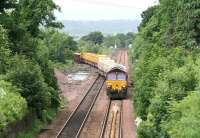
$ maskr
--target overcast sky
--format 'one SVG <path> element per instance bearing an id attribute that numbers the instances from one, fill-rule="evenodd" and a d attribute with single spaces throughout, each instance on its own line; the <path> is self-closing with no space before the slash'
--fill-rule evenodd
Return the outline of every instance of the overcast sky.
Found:
<path id="1" fill-rule="evenodd" d="M 58 4 L 61 8 L 61 13 L 57 12 L 55 12 L 55 14 L 58 20 L 102 20 L 125 19 L 129 19 L 133 20 L 136 19 L 140 19 L 140 14 L 146 9 L 150 6 L 154 5 L 158 3 L 158 0 L 54 0 L 56 4 Z"/>

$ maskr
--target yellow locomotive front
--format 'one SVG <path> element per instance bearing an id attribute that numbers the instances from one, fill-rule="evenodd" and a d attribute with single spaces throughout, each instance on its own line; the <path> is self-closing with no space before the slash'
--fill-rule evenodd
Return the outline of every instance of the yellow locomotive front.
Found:
<path id="1" fill-rule="evenodd" d="M 109 71 L 106 76 L 106 80 L 107 94 L 110 98 L 125 98 L 127 94 L 127 86 L 128 86 L 127 82 L 128 76 L 127 78 L 127 73 L 124 71 L 120 69 L 114 69 L 110 71 Z"/>

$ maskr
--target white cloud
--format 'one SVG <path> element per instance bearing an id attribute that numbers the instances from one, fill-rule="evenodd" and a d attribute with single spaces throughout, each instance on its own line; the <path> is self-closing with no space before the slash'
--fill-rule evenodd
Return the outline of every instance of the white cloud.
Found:
<path id="1" fill-rule="evenodd" d="M 103 19 L 107 20 L 112 19 L 139 19 L 142 12 L 150 6 L 154 5 L 158 3 L 157 0 L 117 0 L 119 1 L 113 0 L 54 0 L 56 4 L 58 4 L 61 8 L 62 12 L 61 13 L 55 12 L 56 16 L 59 20 L 64 20 L 68 19 L 77 20 L 98 20 Z"/>

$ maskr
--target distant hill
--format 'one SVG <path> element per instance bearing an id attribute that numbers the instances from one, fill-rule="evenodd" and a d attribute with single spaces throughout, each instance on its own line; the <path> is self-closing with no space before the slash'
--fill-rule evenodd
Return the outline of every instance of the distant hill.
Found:
<path id="1" fill-rule="evenodd" d="M 108 20 L 90 21 L 80 21 L 64 20 L 66 21 L 62 21 L 65 27 L 64 28 L 62 31 L 66 32 L 76 37 L 80 37 L 94 31 L 101 31 L 103 34 L 108 35 L 118 33 L 136 32 L 137 32 L 137 26 L 139 25 L 139 21 L 137 20 Z"/>

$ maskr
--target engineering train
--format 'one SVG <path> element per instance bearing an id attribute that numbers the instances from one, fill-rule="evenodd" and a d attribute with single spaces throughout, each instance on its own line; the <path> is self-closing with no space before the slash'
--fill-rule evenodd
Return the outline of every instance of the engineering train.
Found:
<path id="1" fill-rule="evenodd" d="M 106 81 L 106 87 L 107 95 L 112 99 L 117 99 L 126 98 L 127 94 L 128 81 L 128 77 L 127 73 L 126 68 L 125 66 L 117 63 L 109 57 L 105 55 L 100 55 L 92 53 L 74 53 L 74 60 L 79 63 L 84 63 L 94 67 L 98 69 L 99 74 L 105 77 Z"/>

